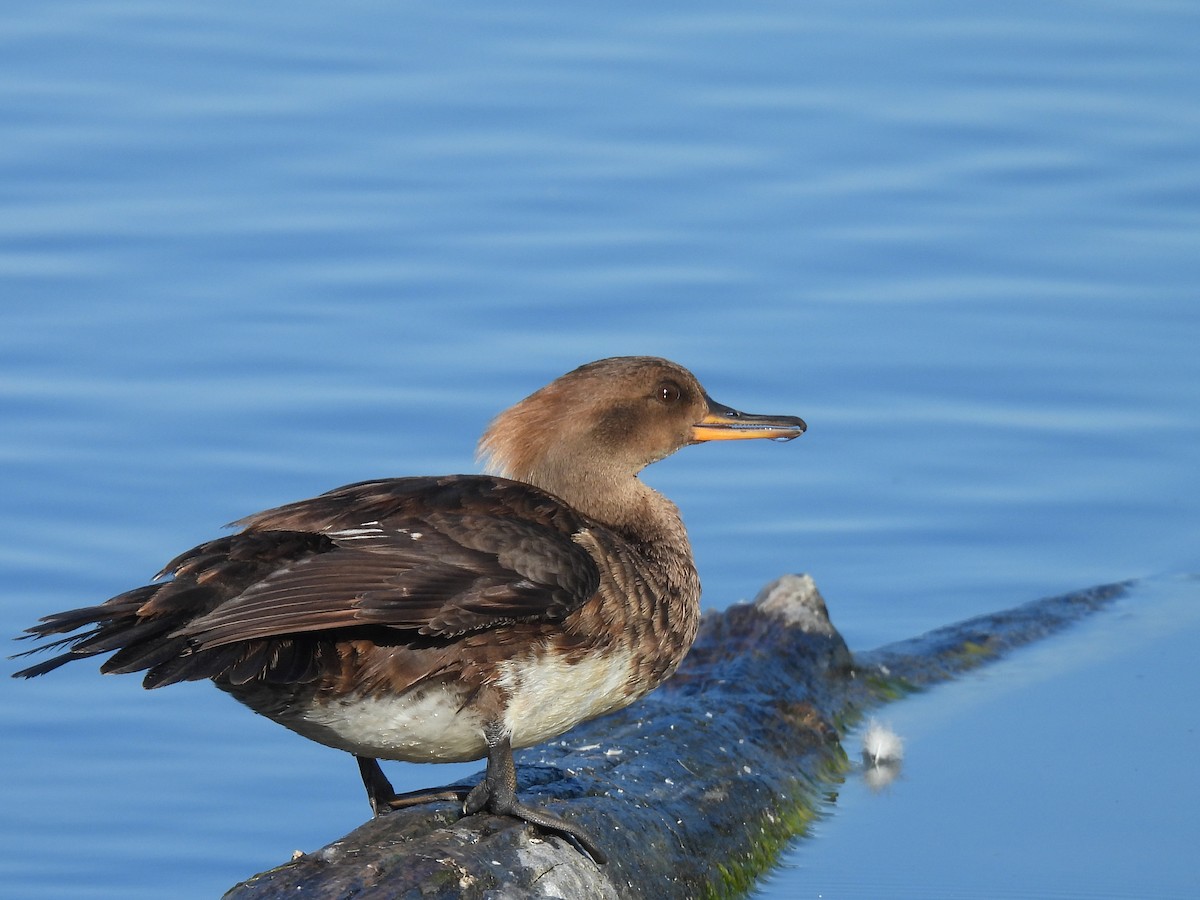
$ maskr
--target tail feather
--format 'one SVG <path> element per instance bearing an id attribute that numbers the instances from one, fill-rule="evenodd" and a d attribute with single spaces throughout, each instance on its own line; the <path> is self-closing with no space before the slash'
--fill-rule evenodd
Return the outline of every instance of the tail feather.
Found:
<path id="1" fill-rule="evenodd" d="M 195 681 L 218 677 L 236 663 L 244 648 L 233 645 L 210 650 L 196 651 L 189 649 L 151 667 L 143 680 L 143 686 L 148 689 L 152 689 L 186 681 Z"/>
<path id="2" fill-rule="evenodd" d="M 90 657 L 124 645 L 126 641 L 123 636 L 136 622 L 136 609 L 157 589 L 157 585 L 148 585 L 117 596 L 103 604 L 64 611 L 43 617 L 39 623 L 25 630 L 19 639 L 42 640 L 53 635 L 66 634 L 65 637 L 47 641 L 17 654 L 12 658 L 25 657 L 41 652 L 71 648 L 66 652 L 14 673 L 13 678 L 32 678 L 54 670 L 69 662 Z M 93 627 L 79 634 L 67 634 L 87 626 Z"/>
<path id="3" fill-rule="evenodd" d="M 55 656 L 16 672 L 14 677 L 31 678 L 50 672 L 69 662 L 107 653 L 113 654 L 100 668 L 105 673 L 145 672 L 144 686 L 154 687 L 181 681 L 221 677 L 237 665 L 239 678 L 248 680 L 273 671 L 277 662 L 290 672 L 311 670 L 315 653 L 310 642 L 298 648 L 287 638 L 202 649 L 182 633 L 189 622 L 206 615 L 282 565 L 333 546 L 327 538 L 314 534 L 276 532 L 268 534 L 241 533 L 206 542 L 174 558 L 151 584 L 132 589 L 98 605 L 69 610 L 46 616 L 21 637 L 38 641 L 38 645 L 17 655 L 60 650 Z M 286 649 L 276 651 L 271 644 L 286 644 Z"/>
<path id="4" fill-rule="evenodd" d="M 13 674 L 13 678 L 21 678 L 28 679 L 48 673 L 73 660 L 81 658 L 78 654 L 66 653 L 18 671 Z"/>
<path id="5" fill-rule="evenodd" d="M 187 641 L 181 637 L 169 640 L 149 643 L 134 644 L 122 648 L 111 657 L 102 665 L 101 670 L 104 674 L 129 674 L 152 669 L 156 666 L 164 664 L 187 651 Z"/>

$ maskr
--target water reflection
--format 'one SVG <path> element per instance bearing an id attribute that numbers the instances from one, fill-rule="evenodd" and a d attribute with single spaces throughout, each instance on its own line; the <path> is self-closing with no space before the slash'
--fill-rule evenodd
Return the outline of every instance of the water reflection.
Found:
<path id="1" fill-rule="evenodd" d="M 902 738 L 888 725 L 873 719 L 868 722 L 863 734 L 861 754 L 863 765 L 863 777 L 866 784 L 875 792 L 887 787 L 900 775 L 904 756 L 904 743 Z"/>

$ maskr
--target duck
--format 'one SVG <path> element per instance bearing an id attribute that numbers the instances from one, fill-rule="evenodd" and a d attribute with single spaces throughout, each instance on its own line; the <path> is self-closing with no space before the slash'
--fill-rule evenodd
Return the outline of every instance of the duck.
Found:
<path id="1" fill-rule="evenodd" d="M 478 443 L 486 474 L 399 477 L 359 482 L 245 517 L 229 526 L 241 529 L 187 550 L 170 561 L 151 582 L 96 605 L 47 615 L 22 636 L 42 642 L 18 656 L 54 649 L 58 654 L 13 674 L 20 679 L 43 675 L 69 662 L 106 654 L 103 673 L 142 673 L 146 689 L 206 679 L 254 711 L 307 738 L 354 755 L 373 814 L 440 799 L 462 803 L 462 813 L 510 816 L 575 843 L 601 864 L 607 857 L 587 831 L 548 809 L 524 803 L 519 797 L 513 750 L 546 742 L 580 723 L 630 705 L 673 674 L 696 637 L 700 616 L 700 582 L 679 508 L 637 477 L 644 468 L 691 444 L 744 439 L 792 440 L 807 429 L 798 416 L 745 414 L 714 401 L 686 367 L 655 356 L 599 359 L 568 372 L 495 417 Z M 378 761 L 447 762 L 482 759 L 487 765 L 480 783 L 396 794 Z"/>

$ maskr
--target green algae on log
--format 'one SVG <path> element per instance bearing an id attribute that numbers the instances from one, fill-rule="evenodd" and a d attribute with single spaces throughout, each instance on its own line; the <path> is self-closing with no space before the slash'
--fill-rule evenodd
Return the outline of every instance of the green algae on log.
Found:
<path id="1" fill-rule="evenodd" d="M 678 898 L 738 896 L 748 890 L 791 838 L 803 832 L 850 768 L 839 735 L 869 709 L 1000 658 L 1010 649 L 1038 640 L 1106 606 L 1127 590 L 1128 584 L 1115 584 L 1037 601 L 967 621 L 866 653 L 852 655 L 829 618 L 825 604 L 810 577 L 790 574 L 766 586 L 755 601 L 705 615 L 698 640 L 676 675 L 652 694 L 627 709 L 577 727 L 562 739 L 516 754 L 521 796 L 583 826 L 609 857 L 602 867 L 559 835 L 544 834 L 515 819 L 484 815 L 461 817 L 454 803 L 434 803 L 393 812 L 369 822 L 323 848 L 253 877 L 229 890 L 225 900 L 426 898 Z"/>

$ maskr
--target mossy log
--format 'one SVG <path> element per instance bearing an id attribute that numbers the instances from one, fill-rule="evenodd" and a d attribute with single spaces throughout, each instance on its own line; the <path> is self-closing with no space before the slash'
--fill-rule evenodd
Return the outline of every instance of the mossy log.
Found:
<path id="1" fill-rule="evenodd" d="M 782 846 L 803 830 L 850 766 L 839 737 L 870 708 L 994 660 L 1012 648 L 1034 641 L 1108 604 L 1127 589 L 1121 583 L 1033 602 L 1002 613 L 980 617 L 867 653 L 852 655 L 829 619 L 825 604 L 808 576 L 785 576 L 763 589 L 756 601 L 705 615 L 698 641 L 676 675 L 654 693 L 627 709 L 576 728 L 561 740 L 517 754 L 521 796 L 582 825 L 610 858 L 603 867 L 560 836 L 544 834 L 514 819 L 483 815 L 463 817 L 453 803 L 437 803 L 396 811 L 371 821 L 321 849 L 251 878 L 228 891 L 226 900 L 377 898 L 679 898 L 737 896 L 771 865 Z"/>

